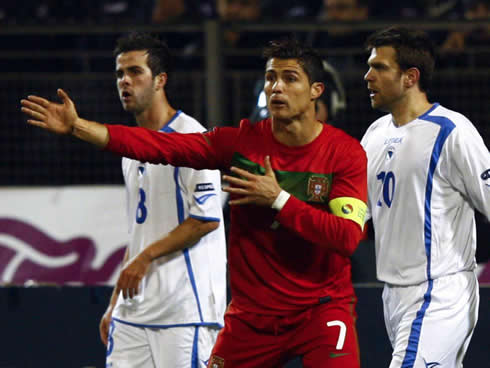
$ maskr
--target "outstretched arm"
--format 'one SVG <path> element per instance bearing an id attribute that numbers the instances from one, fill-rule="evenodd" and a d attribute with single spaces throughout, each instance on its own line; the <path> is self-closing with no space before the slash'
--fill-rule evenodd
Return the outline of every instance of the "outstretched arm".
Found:
<path id="1" fill-rule="evenodd" d="M 58 134 L 71 135 L 121 156 L 156 164 L 170 164 L 174 166 L 184 166 L 199 169 L 216 169 L 224 167 L 231 160 L 234 144 L 238 136 L 238 129 L 232 128 L 219 128 L 207 133 L 176 133 L 166 134 L 140 127 L 128 127 L 120 125 L 106 125 L 80 118 L 77 113 L 74 103 L 64 91 L 59 89 L 58 94 L 63 103 L 56 103 L 38 96 L 30 96 L 26 99 L 21 100 L 22 107 L 21 111 L 30 117 L 28 123 Z"/>
<path id="2" fill-rule="evenodd" d="M 28 123 L 58 134 L 65 135 L 73 135 L 83 140 L 102 148 L 106 146 L 109 140 L 109 136 L 108 129 L 102 124 L 95 122 L 86 120 L 79 117 L 73 102 L 65 91 L 58 89 L 57 93 L 63 103 L 55 103 L 41 97 L 31 95 L 26 99 L 21 99 L 21 111 L 29 116 Z"/>

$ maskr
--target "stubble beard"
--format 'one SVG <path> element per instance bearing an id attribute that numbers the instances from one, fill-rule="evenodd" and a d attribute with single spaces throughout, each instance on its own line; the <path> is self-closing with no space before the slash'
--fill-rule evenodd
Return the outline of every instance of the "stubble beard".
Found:
<path id="1" fill-rule="evenodd" d="M 136 96 L 133 95 L 133 99 L 132 104 L 128 105 L 125 106 L 123 102 L 123 108 L 125 111 L 137 116 L 144 112 L 148 107 L 150 107 L 152 99 L 153 99 L 153 95 L 151 89 L 150 91 L 146 90 L 141 96 L 141 98 L 136 99 Z"/>

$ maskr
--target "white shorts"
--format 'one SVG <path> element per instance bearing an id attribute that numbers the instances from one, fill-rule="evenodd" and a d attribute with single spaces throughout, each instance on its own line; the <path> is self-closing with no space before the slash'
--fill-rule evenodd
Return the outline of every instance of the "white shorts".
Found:
<path id="1" fill-rule="evenodd" d="M 218 334 L 218 329 L 201 326 L 194 326 L 163 328 L 152 328 L 135 326 L 112 320 L 109 332 L 106 361 L 106 368 L 187 368 L 205 368 Z"/>
<path id="2" fill-rule="evenodd" d="M 387 332 L 393 348 L 393 354 L 390 368 L 435 368 L 439 367 L 450 368 L 460 368 L 478 318 L 479 294 L 477 278 L 474 272 L 461 272 L 440 278 L 414 286 L 401 286 L 385 285 L 383 292 L 384 315 Z"/>

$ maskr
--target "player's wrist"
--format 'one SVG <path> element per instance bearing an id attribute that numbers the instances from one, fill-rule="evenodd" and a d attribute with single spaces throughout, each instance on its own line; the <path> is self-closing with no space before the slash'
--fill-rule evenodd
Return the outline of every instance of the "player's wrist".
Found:
<path id="1" fill-rule="evenodd" d="M 81 120 L 83 120 L 79 117 L 77 117 L 74 121 L 72 125 L 71 126 L 71 130 L 68 134 L 73 136 L 77 136 L 76 133 L 77 129 L 81 129 L 80 128 L 83 123 Z"/>
<path id="2" fill-rule="evenodd" d="M 71 134 L 76 137 L 80 139 L 95 145 L 102 148 L 106 147 L 108 143 L 110 138 L 109 131 L 106 125 L 84 119 L 77 116 L 72 125 L 72 130 Z"/>
<path id="3" fill-rule="evenodd" d="M 278 211 L 282 210 L 286 203 L 289 199 L 291 195 L 291 194 L 283 190 L 281 190 L 276 198 L 270 207 Z"/>
<path id="4" fill-rule="evenodd" d="M 140 260 L 146 264 L 148 264 L 152 262 L 153 261 L 153 257 L 152 256 L 149 252 L 150 251 L 146 250 L 142 252 L 141 252 L 138 257 Z"/>

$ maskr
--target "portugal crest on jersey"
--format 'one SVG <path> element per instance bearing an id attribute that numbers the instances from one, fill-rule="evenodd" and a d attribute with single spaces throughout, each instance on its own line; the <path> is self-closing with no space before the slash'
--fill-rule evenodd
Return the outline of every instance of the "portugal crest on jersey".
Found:
<path id="1" fill-rule="evenodd" d="M 308 189 L 307 187 L 308 200 L 314 202 L 324 202 L 325 198 L 329 191 L 329 186 L 330 184 L 327 177 L 321 176 L 311 176 L 308 181 Z"/>

